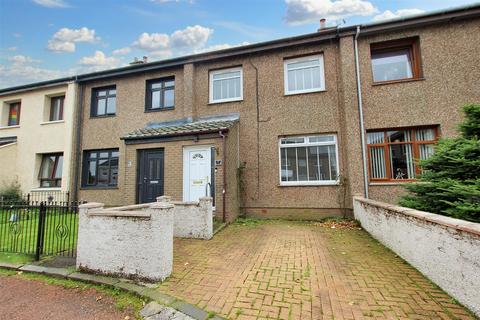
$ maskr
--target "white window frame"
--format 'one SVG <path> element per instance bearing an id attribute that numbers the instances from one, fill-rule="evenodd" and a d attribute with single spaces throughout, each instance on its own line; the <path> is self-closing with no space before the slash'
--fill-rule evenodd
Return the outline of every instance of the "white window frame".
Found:
<path id="1" fill-rule="evenodd" d="M 318 55 L 313 55 L 296 58 L 290 59 L 284 59 L 284 91 L 285 95 L 290 95 L 306 93 L 314 92 L 318 92 L 325 91 L 325 80 L 324 63 L 324 59 L 323 54 L 316 54 Z M 309 61 L 313 60 L 319 60 L 320 76 L 320 87 L 316 88 L 300 90 L 288 90 L 288 65 L 292 63 L 302 62 Z M 302 67 L 297 69 L 303 69 Z"/>
<path id="2" fill-rule="evenodd" d="M 336 134 L 319 134 L 317 135 L 295 136 L 287 136 L 279 137 L 278 146 L 279 170 L 279 182 L 280 186 L 310 186 L 333 185 L 339 185 L 339 172 L 340 170 L 339 165 L 338 142 Z M 333 180 L 306 181 L 282 181 L 282 166 L 281 149 L 291 147 L 299 147 L 322 146 L 327 146 L 335 144 L 336 161 L 337 175 L 337 179 Z M 333 137 L 333 141 L 317 142 L 308 142 L 310 137 L 320 137 L 322 136 L 329 136 Z M 282 139 L 287 139 L 290 138 L 304 138 L 304 142 L 302 143 L 281 144 Z"/>
<path id="3" fill-rule="evenodd" d="M 240 65 L 240 67 L 236 67 L 224 69 L 210 71 L 209 74 L 209 104 L 218 103 L 235 101 L 239 101 L 243 100 L 243 69 Z M 213 76 L 219 74 L 227 73 L 229 72 L 233 72 L 236 71 L 240 71 L 240 97 L 231 98 L 223 99 L 219 99 L 215 100 L 213 94 Z"/>

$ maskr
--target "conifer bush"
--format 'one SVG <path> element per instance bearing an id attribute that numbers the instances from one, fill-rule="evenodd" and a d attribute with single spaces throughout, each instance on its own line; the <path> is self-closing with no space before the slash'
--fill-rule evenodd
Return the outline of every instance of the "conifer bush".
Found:
<path id="1" fill-rule="evenodd" d="M 428 159 L 419 162 L 422 172 L 418 182 L 406 186 L 409 193 L 400 199 L 399 204 L 407 207 L 480 223 L 480 104 L 470 104 L 464 106 L 465 120 L 459 127 L 461 137 L 441 139 L 435 149 L 435 153 Z"/>

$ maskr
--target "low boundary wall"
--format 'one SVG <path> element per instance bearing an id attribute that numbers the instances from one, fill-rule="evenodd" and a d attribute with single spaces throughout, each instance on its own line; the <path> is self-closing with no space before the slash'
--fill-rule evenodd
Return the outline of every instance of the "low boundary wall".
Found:
<path id="1" fill-rule="evenodd" d="M 359 197 L 354 197 L 354 217 L 361 223 L 362 227 L 378 240 L 416 268 L 445 291 L 480 317 L 480 224 L 388 204 Z"/>
<path id="2" fill-rule="evenodd" d="M 173 205 L 168 203 L 153 203 L 146 205 L 141 205 L 104 209 L 104 205 L 100 203 L 89 203 L 78 206 L 80 210 L 76 265 L 78 269 L 92 272 L 125 276 L 124 277 L 146 279 L 152 281 L 162 281 L 171 274 L 173 265 Z"/>
<path id="3" fill-rule="evenodd" d="M 212 197 L 203 197 L 198 200 L 200 201 L 188 202 L 171 201 L 171 197 L 167 196 L 162 196 L 157 198 L 157 201 L 161 202 L 172 203 L 174 206 L 174 237 L 205 239 L 211 239 L 213 235 L 213 216 Z"/>

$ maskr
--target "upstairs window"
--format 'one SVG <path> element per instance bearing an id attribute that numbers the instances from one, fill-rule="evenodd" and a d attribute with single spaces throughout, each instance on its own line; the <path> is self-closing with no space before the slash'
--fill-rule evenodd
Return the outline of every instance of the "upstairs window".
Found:
<path id="1" fill-rule="evenodd" d="M 315 136 L 288 137 L 280 139 L 279 145 L 280 151 L 280 167 L 281 185 L 311 185 L 332 184 L 337 182 L 338 178 L 338 169 L 337 142 L 336 135 L 319 135 Z"/>
<path id="2" fill-rule="evenodd" d="M 15 126 L 20 124 L 20 112 L 21 106 L 20 102 L 15 102 L 17 103 L 13 103 L 9 104 L 8 117 L 8 121 L 7 125 L 10 126 Z"/>
<path id="3" fill-rule="evenodd" d="M 367 144 L 370 166 L 370 180 L 379 182 L 384 181 L 390 181 L 413 180 L 420 173 L 420 169 L 417 164 L 417 160 L 424 160 L 428 158 L 433 154 L 434 146 L 438 137 L 437 128 L 433 127 L 426 127 L 422 128 L 395 129 L 380 131 L 367 132 Z"/>
<path id="4" fill-rule="evenodd" d="M 116 109 L 116 86 L 101 88 L 96 88 L 92 90 L 92 95 L 91 116 L 94 117 L 111 116 L 115 115 Z"/>
<path id="5" fill-rule="evenodd" d="M 146 110 L 149 111 L 170 109 L 174 109 L 175 99 L 175 81 L 173 77 L 168 78 L 152 80 L 147 81 L 146 104 Z"/>
<path id="6" fill-rule="evenodd" d="M 117 186 L 118 176 L 119 153 L 118 149 L 106 149 L 104 150 L 84 151 L 83 184 L 84 187 L 113 187 Z"/>
<path id="7" fill-rule="evenodd" d="M 284 65 L 285 95 L 293 94 L 306 93 L 326 90 L 325 89 L 324 68 L 323 55 L 310 56 L 285 60 Z"/>
<path id="8" fill-rule="evenodd" d="M 241 67 L 236 67 L 238 68 L 234 68 L 212 71 L 211 71 L 209 75 L 210 89 L 210 93 L 209 102 L 213 103 L 234 101 L 238 101 L 243 99 L 243 72 Z"/>
<path id="9" fill-rule="evenodd" d="M 420 78 L 420 60 L 418 38 L 414 38 L 410 39 L 405 39 L 372 44 L 371 47 L 371 57 L 373 77 L 373 82 L 381 82 L 396 81 Z"/>
<path id="10" fill-rule="evenodd" d="M 62 173 L 63 160 L 63 156 L 62 152 L 57 154 L 44 154 L 42 157 L 42 161 L 39 174 L 40 187 L 61 187 Z"/>
<path id="11" fill-rule="evenodd" d="M 59 96 L 57 97 L 52 97 L 51 100 L 50 110 L 49 121 L 58 121 L 63 120 L 63 112 L 65 96 Z"/>

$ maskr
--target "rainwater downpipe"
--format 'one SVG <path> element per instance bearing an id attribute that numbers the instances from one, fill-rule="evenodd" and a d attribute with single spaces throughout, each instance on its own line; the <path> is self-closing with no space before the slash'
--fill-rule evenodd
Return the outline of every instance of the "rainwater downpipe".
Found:
<path id="1" fill-rule="evenodd" d="M 223 140 L 223 152 L 222 156 L 223 170 L 223 179 L 222 200 L 222 222 L 225 223 L 226 221 L 226 207 L 225 209 L 226 201 L 226 190 L 227 186 L 226 181 L 226 168 L 227 170 L 226 161 L 226 137 L 223 133 L 222 131 L 219 131 L 220 138 L 221 136 Z"/>
<path id="2" fill-rule="evenodd" d="M 369 198 L 368 182 L 367 167 L 366 155 L 365 134 L 363 110 L 362 96 L 360 74 L 359 58 L 358 53 L 358 39 L 360 32 L 360 26 L 357 26 L 354 42 L 355 62 L 356 69 L 357 91 L 358 104 L 359 118 L 361 134 L 361 139 L 362 157 L 363 165 L 364 187 L 364 194 L 365 198 Z"/>

